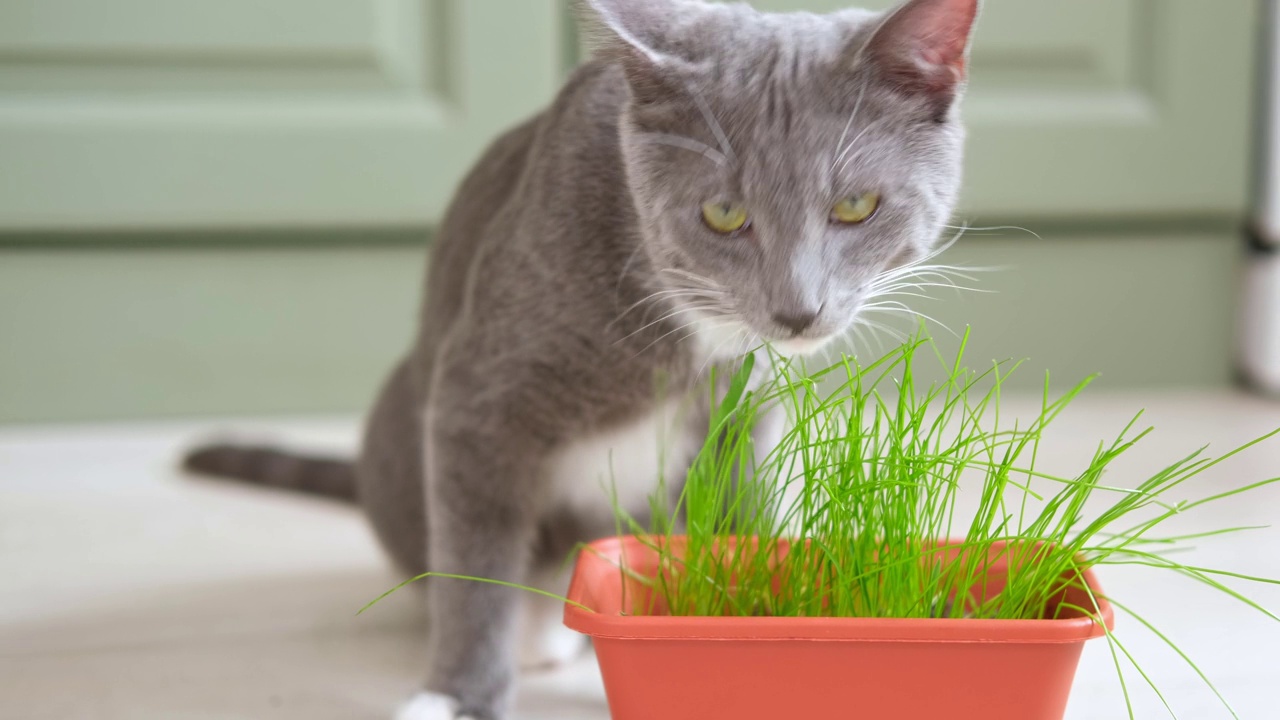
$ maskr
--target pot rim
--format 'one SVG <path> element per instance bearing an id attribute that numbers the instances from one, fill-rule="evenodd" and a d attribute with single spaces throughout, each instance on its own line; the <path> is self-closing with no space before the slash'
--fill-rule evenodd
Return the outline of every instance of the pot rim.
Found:
<path id="1" fill-rule="evenodd" d="M 1097 599 L 1101 618 L 1106 628 L 1090 616 L 1054 619 L 995 620 L 991 619 L 928 619 L 634 616 L 590 611 L 567 603 L 563 622 L 572 629 L 596 638 L 645 640 L 770 641 L 941 643 L 1041 644 L 1078 643 L 1103 636 L 1114 627 L 1114 611 L 1091 569 L 1082 574 Z M 645 547 L 635 535 L 603 539 L 589 544 L 579 555 L 567 599 L 590 607 L 591 584 L 601 577 L 617 577 L 622 572 L 611 558 L 618 558 L 628 550 L 645 551 Z"/>

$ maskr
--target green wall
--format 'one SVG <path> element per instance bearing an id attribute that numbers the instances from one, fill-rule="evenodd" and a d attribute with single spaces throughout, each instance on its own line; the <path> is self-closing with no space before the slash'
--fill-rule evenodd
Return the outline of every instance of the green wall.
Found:
<path id="1" fill-rule="evenodd" d="M 232 246 L 187 247 L 175 242 L 172 247 L 34 248 L 0 250 L 0 422 L 70 421 L 208 414 L 303 413 L 358 410 L 371 399 L 379 375 L 408 342 L 416 310 L 424 244 L 373 243 L 347 246 L 260 247 Z"/>
<path id="2" fill-rule="evenodd" d="M 64 239 L 9 243 L 0 249 L 0 423 L 110 420 L 200 415 L 356 412 L 367 406 L 383 374 L 409 341 L 417 306 L 426 232 L 401 231 L 369 234 L 166 237 L 150 242 L 117 237 L 88 242 Z M 1043 241 L 1018 233 L 972 234 L 947 256 L 954 263 L 1007 268 L 984 276 L 980 285 L 992 294 L 952 296 L 918 306 L 956 330 L 973 325 L 972 360 L 1031 357 L 1023 386 L 1039 383 L 1039 370 L 1047 367 L 1064 382 L 1102 371 L 1104 389 L 1143 385 L 1222 385 L 1230 381 L 1234 275 L 1239 240 L 1228 226 L 1187 229 L 1182 222 L 1161 230 L 1087 230 L 1037 227 Z"/>

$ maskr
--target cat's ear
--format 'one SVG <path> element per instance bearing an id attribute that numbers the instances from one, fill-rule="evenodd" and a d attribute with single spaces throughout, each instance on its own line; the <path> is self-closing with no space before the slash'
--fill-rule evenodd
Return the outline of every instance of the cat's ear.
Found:
<path id="1" fill-rule="evenodd" d="M 579 0 L 579 19 L 585 36 L 590 40 L 597 55 L 615 60 L 623 66 L 634 100 L 641 105 L 663 101 L 679 91 L 678 75 L 684 65 L 683 61 L 662 51 L 669 27 L 679 0 Z"/>
<path id="2" fill-rule="evenodd" d="M 908 0 L 895 9 L 887 13 L 862 51 L 864 58 L 875 66 L 887 80 L 908 92 L 925 94 L 948 104 L 955 98 L 967 77 L 968 52 L 973 29 L 979 12 L 980 0 Z"/>

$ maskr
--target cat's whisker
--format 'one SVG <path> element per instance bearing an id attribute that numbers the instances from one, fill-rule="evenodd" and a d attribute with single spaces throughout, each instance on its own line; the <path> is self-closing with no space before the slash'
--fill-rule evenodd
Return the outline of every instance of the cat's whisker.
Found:
<path id="1" fill-rule="evenodd" d="M 686 270 L 679 268 L 662 268 L 661 272 L 677 276 L 689 281 L 705 286 L 709 291 L 723 294 L 727 294 L 723 286 L 712 279 L 702 275 Z"/>
<path id="2" fill-rule="evenodd" d="M 692 287 L 679 286 L 675 289 L 689 290 L 699 293 L 701 299 L 714 303 L 728 306 L 726 299 L 727 293 L 720 289 L 715 287 Z M 709 280 L 693 273 L 685 273 L 687 281 L 706 284 Z M 646 314 L 642 318 L 642 322 L 647 320 L 648 314 L 646 310 Z"/>
<path id="3" fill-rule="evenodd" d="M 888 118 L 883 118 L 868 124 L 850 143 L 843 153 L 838 161 L 839 165 L 838 173 L 843 173 L 850 163 L 861 156 L 862 148 L 857 147 L 858 143 L 867 133 L 876 128 Z"/>
<path id="4" fill-rule="evenodd" d="M 723 315 L 712 315 L 710 318 L 705 316 L 698 319 L 703 323 L 701 329 L 709 329 L 713 330 L 728 327 L 732 327 L 737 321 L 729 314 Z M 694 337 L 697 335 L 696 328 L 695 331 L 687 334 L 675 341 L 676 346 Z"/>
<path id="5" fill-rule="evenodd" d="M 938 298 L 925 292 L 927 288 L 940 288 L 982 294 L 996 294 L 998 291 L 950 283 L 943 283 L 926 282 L 922 283 L 903 283 L 883 288 L 877 288 L 867 299 L 871 299 L 883 296 L 896 295 L 903 295 L 933 300 Z M 910 292 L 915 289 L 921 292 Z"/>
<path id="6" fill-rule="evenodd" d="M 904 6 L 900 5 L 891 12 L 887 13 L 877 26 L 873 28 L 869 37 L 858 50 L 851 63 L 852 67 L 861 67 L 868 48 L 872 46 L 872 42 L 897 14 L 901 11 Z M 838 148 L 842 145 L 850 127 L 861 108 L 869 82 L 866 78 L 864 78 L 859 92 L 859 96 L 849 120 L 838 144 Z M 832 164 L 832 169 L 839 164 L 852 147 L 857 145 L 857 138 L 841 150 L 839 156 Z"/>
<path id="7" fill-rule="evenodd" d="M 669 312 L 656 320 L 646 324 L 617 340 L 612 344 L 617 345 L 653 326 L 672 318 L 685 313 L 691 313 L 699 311 L 710 311 L 715 310 L 718 306 L 709 304 L 697 305 L 690 304 L 677 306 Z M 696 318 L 693 322 L 697 322 Z"/>
<path id="8" fill-rule="evenodd" d="M 737 338 L 741 345 L 741 337 L 738 337 L 738 334 L 731 334 L 715 346 L 707 355 L 703 362 L 695 373 L 695 377 L 701 377 L 703 372 L 714 362 L 720 350 L 729 342 Z"/>
<path id="9" fill-rule="evenodd" d="M 745 355 L 761 347 L 760 336 L 754 333 L 743 335 L 742 342 L 735 348 L 735 352 L 732 357 L 735 359 L 745 357 Z"/>
<path id="10" fill-rule="evenodd" d="M 860 316 L 857 321 L 870 328 L 884 333 L 889 335 L 899 342 L 904 342 L 907 336 L 895 328 Z"/>
<path id="11" fill-rule="evenodd" d="M 622 283 L 625 280 L 637 258 L 641 255 L 645 247 L 643 243 L 637 243 L 636 248 L 631 252 L 620 273 L 615 286 L 615 305 L 620 297 Z"/>
<path id="12" fill-rule="evenodd" d="M 891 277 L 901 275 L 911 275 L 923 272 L 962 273 L 991 272 L 991 268 L 978 266 L 958 265 L 952 265 L 936 263 L 927 264 L 923 263 L 913 263 L 881 273 L 881 277 Z"/>
<path id="13" fill-rule="evenodd" d="M 943 266 L 943 268 L 960 268 L 960 265 L 943 265 L 940 263 L 933 263 L 933 256 L 925 255 L 924 257 L 899 266 L 884 271 L 878 277 L 892 277 L 900 274 L 918 272 L 918 270 L 933 268 L 933 266 Z"/>
<path id="14" fill-rule="evenodd" d="M 642 305 L 663 300 L 678 304 L 681 299 L 701 300 L 714 302 L 718 299 L 710 297 L 701 289 L 679 288 L 657 291 L 634 303 L 622 312 L 605 326 L 606 330 L 610 329 L 620 322 L 629 314 Z"/>
<path id="15" fill-rule="evenodd" d="M 887 279 L 896 279 L 906 277 L 917 277 L 926 274 L 932 274 L 940 276 L 954 276 L 974 281 L 978 281 L 968 273 L 994 272 L 995 268 L 974 266 L 961 266 L 937 264 L 912 264 L 881 273 L 877 277 L 875 282 L 882 282 Z"/>
<path id="16" fill-rule="evenodd" d="M 860 308 L 860 311 L 870 310 L 887 309 L 910 310 L 905 304 L 899 301 L 889 300 L 884 300 L 879 302 L 863 304 Z"/>
<path id="17" fill-rule="evenodd" d="M 937 298 L 927 294 L 902 290 L 892 290 L 894 291 L 881 292 L 867 298 L 867 304 L 871 304 L 879 302 L 883 300 L 902 298 L 915 298 L 923 300 L 936 300 Z M 901 300 L 895 300 L 895 302 L 901 302 Z"/>
<path id="18" fill-rule="evenodd" d="M 670 288 L 656 291 L 629 306 L 628 311 L 642 304 L 656 299 L 672 297 L 687 296 L 701 296 L 705 297 L 707 294 L 704 290 L 697 288 Z"/>
<path id="19" fill-rule="evenodd" d="M 712 110 L 701 93 L 691 88 L 691 94 L 710 130 L 716 138 L 725 158 L 729 161 L 736 164 L 737 160 L 728 138 L 721 125 L 716 119 Z"/>
<path id="20" fill-rule="evenodd" d="M 882 352 L 883 346 L 872 330 L 859 320 L 855 320 L 846 334 L 854 334 L 862 344 L 867 352 Z"/>
<path id="21" fill-rule="evenodd" d="M 682 288 L 669 288 L 656 291 L 635 302 L 623 311 L 614 322 L 623 318 L 628 313 L 645 303 L 654 301 L 660 299 L 667 299 L 679 297 L 699 297 L 710 300 L 712 299 L 705 290 L 698 288 Z"/>
<path id="22" fill-rule="evenodd" d="M 822 365 L 829 368 L 833 363 L 833 354 L 835 350 L 835 343 L 829 343 L 820 349 Z"/>
<path id="23" fill-rule="evenodd" d="M 631 359 L 635 359 L 674 333 L 682 331 L 701 322 L 702 318 L 695 318 L 689 322 L 679 326 L 665 333 L 654 340 L 632 356 Z"/>
<path id="24" fill-rule="evenodd" d="M 959 284 L 956 279 L 978 283 L 977 279 L 960 272 L 927 268 L 907 273 L 880 277 L 867 285 L 866 290 L 876 295 L 890 287 L 909 287 L 914 285 L 925 286 L 940 286 L 961 289 L 968 289 L 979 292 L 977 288 L 968 288 Z"/>
<path id="25" fill-rule="evenodd" d="M 846 146 L 845 141 L 860 111 L 865 95 L 868 84 L 864 82 L 860 89 L 858 98 L 836 146 L 835 158 L 827 172 L 833 171 L 838 164 L 843 160 L 849 149 L 857 141 L 856 139 Z"/>
<path id="26" fill-rule="evenodd" d="M 959 226 L 944 224 L 943 227 L 951 229 L 961 230 L 965 232 L 972 231 L 987 232 L 1016 231 L 1025 233 L 1039 240 L 1043 241 L 1043 237 L 1031 229 L 1019 226 L 993 226 L 987 227 Z"/>
<path id="27" fill-rule="evenodd" d="M 923 260 L 928 261 L 943 254 L 955 245 L 963 236 L 968 231 L 968 226 L 949 226 L 949 229 L 957 230 L 952 237 L 938 246 L 926 256 Z"/>
<path id="28" fill-rule="evenodd" d="M 724 166 L 729 162 L 725 154 L 695 139 L 668 133 L 650 132 L 643 132 L 635 134 L 636 138 L 655 143 L 687 150 L 698 154 L 720 166 Z"/>
<path id="29" fill-rule="evenodd" d="M 922 319 L 931 322 L 945 330 L 950 334 L 958 337 L 956 333 L 946 324 L 928 315 L 903 306 L 901 307 L 876 307 L 864 308 L 865 312 L 876 313 L 884 313 L 900 315 L 904 315 L 909 317 Z"/>
<path id="30" fill-rule="evenodd" d="M 869 352 L 870 348 L 870 344 L 863 331 L 863 327 L 859 324 L 855 323 L 851 328 L 852 333 L 857 337 L 858 341 L 864 345 Z"/>

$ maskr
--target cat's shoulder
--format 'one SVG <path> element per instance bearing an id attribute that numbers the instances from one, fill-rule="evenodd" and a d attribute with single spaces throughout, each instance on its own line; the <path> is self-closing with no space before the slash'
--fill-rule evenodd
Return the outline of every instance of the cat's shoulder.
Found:
<path id="1" fill-rule="evenodd" d="M 624 74 L 619 64 L 603 59 L 593 59 L 576 68 L 565 81 L 552 106 L 553 114 L 585 111 L 596 115 L 615 116 L 621 111 L 629 96 Z"/>

